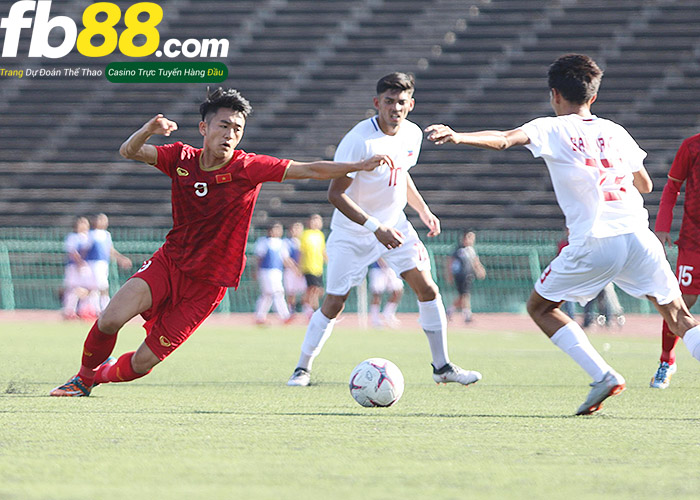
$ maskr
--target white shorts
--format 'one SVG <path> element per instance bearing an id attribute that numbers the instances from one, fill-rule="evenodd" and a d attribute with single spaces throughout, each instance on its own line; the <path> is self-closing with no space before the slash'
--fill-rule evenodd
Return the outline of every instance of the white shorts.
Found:
<path id="1" fill-rule="evenodd" d="M 86 265 L 79 266 L 75 264 L 68 264 L 65 268 L 65 272 L 63 285 L 65 289 L 84 288 L 89 290 L 93 288 L 94 280 L 90 266 Z"/>
<path id="2" fill-rule="evenodd" d="M 578 301 L 582 306 L 596 297 L 609 282 L 613 282 L 625 292 L 637 298 L 654 297 L 660 305 L 667 304 L 682 295 L 676 278 L 666 258 L 662 245 L 656 236 L 649 229 L 637 232 L 605 238 L 588 238 L 583 245 L 569 245 L 549 264 L 535 284 L 535 291 L 544 298 L 553 302 L 566 301 Z"/>
<path id="3" fill-rule="evenodd" d="M 406 220 L 398 224 L 395 228 L 405 236 L 404 242 L 400 247 L 389 250 L 381 244 L 374 234 L 361 235 L 340 230 L 333 230 L 328 238 L 326 251 L 328 255 L 328 261 L 326 279 L 326 293 L 342 296 L 348 293 L 352 287 L 359 285 L 365 278 L 369 265 L 381 258 L 399 275 L 406 271 L 416 268 L 420 271 L 429 270 L 431 266 L 427 251 L 410 222 Z"/>
<path id="4" fill-rule="evenodd" d="M 282 270 L 274 268 L 272 269 L 267 269 L 263 268 L 258 270 L 258 280 L 261 292 L 264 295 L 273 295 L 279 293 L 284 293 L 283 280 L 283 275 Z"/>
<path id="5" fill-rule="evenodd" d="M 88 263 L 92 271 L 94 282 L 94 287 L 98 290 L 109 290 L 109 284 L 108 280 L 109 274 L 109 262 L 100 260 L 101 261 L 89 261 Z"/>
<path id="6" fill-rule="evenodd" d="M 287 295 L 296 295 L 303 294 L 306 290 L 307 287 L 306 280 L 303 274 L 298 274 L 291 269 L 285 268 L 283 275 L 284 288 Z"/>
<path id="7" fill-rule="evenodd" d="M 388 292 L 393 292 L 403 290 L 404 285 L 402 279 L 390 268 L 371 268 L 369 272 L 369 287 L 372 294 L 382 294 Z"/>

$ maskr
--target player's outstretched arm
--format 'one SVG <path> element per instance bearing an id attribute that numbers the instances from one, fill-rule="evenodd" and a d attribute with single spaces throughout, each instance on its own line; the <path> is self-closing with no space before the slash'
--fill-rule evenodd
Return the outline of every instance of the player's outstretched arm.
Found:
<path id="1" fill-rule="evenodd" d="M 387 155 L 376 155 L 368 159 L 357 162 L 338 162 L 330 161 L 300 162 L 292 161 L 289 166 L 286 173 L 286 179 L 307 179 L 326 180 L 344 177 L 348 173 L 359 171 L 370 171 L 381 165 L 386 164 L 394 168 L 393 160 Z"/>
<path id="2" fill-rule="evenodd" d="M 517 145 L 525 145 L 529 143 L 529 138 L 522 129 L 516 129 L 505 131 L 497 131 L 489 130 L 467 133 L 462 133 L 456 132 L 446 125 L 440 124 L 434 124 L 425 129 L 428 139 L 438 145 L 449 143 L 469 145 L 486 149 L 499 150 L 504 150 Z"/>
<path id="3" fill-rule="evenodd" d="M 158 114 L 148 121 L 138 130 L 131 135 L 121 146 L 119 152 L 124 158 L 144 162 L 152 165 L 157 162 L 157 152 L 156 147 L 145 142 L 153 135 L 161 135 L 168 136 L 179 127 L 176 123 L 166 118 L 162 114 Z"/>
<path id="4" fill-rule="evenodd" d="M 422 221 L 429 229 L 428 237 L 433 237 L 439 235 L 441 231 L 440 221 L 431 211 L 419 192 L 409 173 L 406 173 L 407 183 L 407 199 L 408 205 L 418 213 Z"/>

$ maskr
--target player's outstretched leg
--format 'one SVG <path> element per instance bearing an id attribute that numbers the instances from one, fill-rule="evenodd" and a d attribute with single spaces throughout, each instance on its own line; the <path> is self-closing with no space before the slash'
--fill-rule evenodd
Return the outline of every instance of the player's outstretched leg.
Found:
<path id="1" fill-rule="evenodd" d="M 615 372 L 612 368 L 593 347 L 582 328 L 559 308 L 559 303 L 544 298 L 537 291 L 533 291 L 527 303 L 527 311 L 535 322 L 554 344 L 574 360 L 593 379 L 592 388 L 586 400 L 577 410 L 577 415 L 589 414 L 598 411 L 601 407 L 604 400 L 624 390 L 625 384 L 624 378 Z"/>
<path id="2" fill-rule="evenodd" d="M 51 396 L 72 397 L 82 397 L 89 396 L 93 385 L 96 370 L 108 359 L 114 348 L 118 334 L 108 334 L 101 331 L 96 321 L 92 327 L 85 341 L 81 363 L 81 367 L 79 373 L 71 378 L 66 383 L 55 388 L 50 393 Z"/>
<path id="3" fill-rule="evenodd" d="M 672 333 L 665 320 L 662 327 L 662 350 L 659 367 L 650 382 L 650 388 L 666 389 L 669 386 L 672 375 L 676 373 L 677 367 L 675 357 L 675 348 L 678 342 L 679 337 Z"/>
<path id="4" fill-rule="evenodd" d="M 445 384 L 449 382 L 455 382 L 466 386 L 478 382 L 483 377 L 478 371 L 465 370 L 452 363 L 449 363 L 437 370 L 433 364 L 433 378 L 435 382 L 439 384 L 441 383 Z"/>
<path id="5" fill-rule="evenodd" d="M 430 347 L 433 360 L 433 378 L 436 383 L 446 383 L 455 382 L 466 386 L 479 381 L 483 377 L 480 373 L 475 371 L 465 370 L 450 362 L 447 350 L 447 321 L 445 308 L 439 293 L 433 300 L 418 302 L 419 310 L 419 321 L 427 337 Z"/>
<path id="6" fill-rule="evenodd" d="M 619 374 L 613 370 L 607 372 L 602 380 L 590 384 L 592 388 L 586 400 L 578 409 L 576 415 L 585 415 L 593 413 L 600 409 L 604 400 L 625 390 L 626 384 L 624 378 Z"/>
<path id="7" fill-rule="evenodd" d="M 117 359 L 112 358 L 108 360 L 97 370 L 94 381 L 94 385 L 106 383 L 125 382 L 131 381 L 142 377 L 148 374 L 152 370 L 142 373 L 136 372 L 133 368 L 132 361 L 135 351 L 124 354 Z"/>
<path id="8" fill-rule="evenodd" d="M 320 352 L 324 344 L 332 332 L 336 319 L 326 317 L 320 308 L 314 312 L 308 325 L 304 340 L 302 344 L 300 357 L 296 368 L 286 384 L 289 386 L 306 386 L 310 385 L 310 375 L 313 362 Z"/>

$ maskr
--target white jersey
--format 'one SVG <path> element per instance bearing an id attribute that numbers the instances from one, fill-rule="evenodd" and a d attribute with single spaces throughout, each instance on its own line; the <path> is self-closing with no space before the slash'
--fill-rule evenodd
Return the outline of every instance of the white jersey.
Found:
<path id="1" fill-rule="evenodd" d="M 409 169 L 416 164 L 422 141 L 422 131 L 417 125 L 407 120 L 403 122 L 396 135 L 390 136 L 382 133 L 376 116 L 360 122 L 346 134 L 339 144 L 334 157 L 335 162 L 355 162 L 364 160 L 378 154 L 384 154 L 391 157 L 396 168 L 392 169 L 384 164 L 371 171 L 354 172 L 346 175 L 355 179 L 345 193 L 367 213 L 389 227 L 394 227 L 405 219 L 404 209 L 407 203 L 407 181 L 406 176 Z M 368 230 L 348 218 L 336 209 L 331 220 L 331 229 L 348 231 L 360 234 L 369 234 Z"/>
<path id="2" fill-rule="evenodd" d="M 633 184 L 633 172 L 641 170 L 646 154 L 623 127 L 611 121 L 593 116 L 585 118 L 575 114 L 563 116 L 538 118 L 520 127 L 531 140 L 526 146 L 533 155 L 544 159 L 549 170 L 557 201 L 565 216 L 571 244 L 581 244 L 588 237 L 602 238 L 634 232 L 648 227 L 648 213 L 643 206 L 643 199 Z"/>

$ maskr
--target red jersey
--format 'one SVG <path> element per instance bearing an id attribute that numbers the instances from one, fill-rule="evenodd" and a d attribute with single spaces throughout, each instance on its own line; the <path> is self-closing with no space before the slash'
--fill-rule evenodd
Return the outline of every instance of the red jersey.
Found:
<path id="1" fill-rule="evenodd" d="M 205 171 L 200 166 L 201 149 L 178 142 L 173 144 L 156 147 L 158 153 L 156 167 L 172 179 L 171 190 L 173 228 L 167 235 L 162 250 L 190 277 L 220 286 L 237 287 L 245 265 L 245 250 L 253 211 L 262 183 L 268 181 L 282 182 L 291 160 L 282 159 L 235 150 L 232 159 L 222 167 L 215 170 Z"/>
<path id="2" fill-rule="evenodd" d="M 681 182 L 675 182 L 669 179 L 664 189 L 655 226 L 656 231 L 670 232 L 673 215 L 673 210 L 682 183 L 686 182 L 685 196 L 680 234 L 677 243 L 679 247 L 700 253 L 700 133 L 683 141 L 675 157 L 668 176 Z"/>

